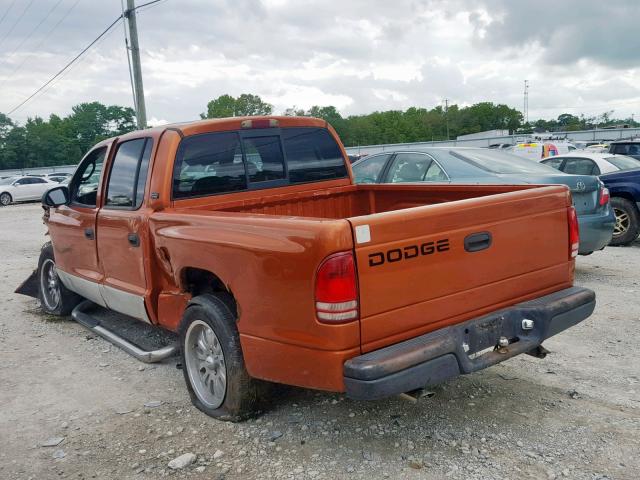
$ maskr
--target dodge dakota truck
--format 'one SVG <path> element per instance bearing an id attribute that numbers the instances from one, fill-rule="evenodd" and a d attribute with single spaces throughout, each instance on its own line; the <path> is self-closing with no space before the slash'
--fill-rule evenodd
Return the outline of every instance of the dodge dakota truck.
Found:
<path id="1" fill-rule="evenodd" d="M 229 420 L 242 419 L 259 409 L 265 385 L 278 383 L 344 393 L 354 399 L 376 399 L 411 391 L 492 365 L 522 353 L 544 357 L 543 341 L 589 317 L 596 305 L 593 291 L 573 286 L 574 264 L 579 244 L 578 224 L 568 188 L 563 185 L 355 185 L 345 150 L 332 127 L 320 119 L 270 116 L 207 120 L 134 132 L 98 143 L 80 163 L 68 186 L 57 186 L 44 195 L 45 221 L 52 241 L 44 246 L 34 275 L 42 308 L 47 314 L 68 315 L 144 361 L 157 361 L 180 350 L 186 384 L 194 405 L 211 416 Z M 146 352 L 107 327 L 92 312 L 98 305 L 178 334 L 176 345 Z"/>

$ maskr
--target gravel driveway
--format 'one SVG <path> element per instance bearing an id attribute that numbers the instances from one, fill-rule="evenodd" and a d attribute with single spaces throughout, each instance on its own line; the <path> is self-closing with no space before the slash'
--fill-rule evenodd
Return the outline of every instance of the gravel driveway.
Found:
<path id="1" fill-rule="evenodd" d="M 191 407 L 176 359 L 154 366 L 145 366 L 68 319 L 51 318 L 38 313 L 36 301 L 11 293 L 35 266 L 45 232 L 39 205 L 29 204 L 0 208 L 1 283 L 0 340 L 0 479 L 93 478 L 125 478 L 154 479 L 165 476 L 210 479 L 320 478 L 497 479 L 640 479 L 640 244 L 626 248 L 611 248 L 577 260 L 577 284 L 594 289 L 599 297 L 596 312 L 586 322 L 544 343 L 552 353 L 543 361 L 525 355 L 476 374 L 458 378 L 433 389 L 432 395 L 413 404 L 398 397 L 378 402 L 354 402 L 340 395 L 284 387 L 272 406 L 260 418 L 236 425 L 213 420 Z"/>

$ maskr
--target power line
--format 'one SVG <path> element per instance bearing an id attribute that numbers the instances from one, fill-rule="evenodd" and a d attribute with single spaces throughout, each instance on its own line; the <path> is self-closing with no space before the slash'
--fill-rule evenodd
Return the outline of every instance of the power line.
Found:
<path id="1" fill-rule="evenodd" d="M 30 0 L 30 1 L 17 19 L 9 30 L 5 35 L 0 41 L 0 46 L 3 46 L 2 45 L 8 36 L 12 33 L 16 26 L 17 26 L 24 16 L 26 12 L 30 7 L 33 4 L 34 0 Z"/>
<path id="2" fill-rule="evenodd" d="M 137 10 L 163 1 L 165 0 L 153 0 L 141 5 L 136 6 L 134 9 Z"/>
<path id="3" fill-rule="evenodd" d="M 86 47 L 60 70 L 54 75 L 46 82 L 33 93 L 22 102 L 7 113 L 8 116 L 17 110 L 25 104 L 48 85 L 52 82 L 63 73 L 96 43 L 114 27 L 121 19 L 121 14 L 97 37 Z"/>
<path id="4" fill-rule="evenodd" d="M 62 2 L 64 0 L 59 0 L 48 12 L 45 16 L 31 31 L 19 44 L 5 59 L 5 61 L 13 56 L 33 35 L 38 29 L 50 16 Z"/>
<path id="5" fill-rule="evenodd" d="M 89 56 L 83 56 L 67 70 L 39 93 L 37 96 L 43 95 L 53 88 L 61 81 L 70 74 L 77 68 L 83 64 L 83 62 L 90 58 Z M 112 34 L 116 30 L 112 29 L 104 36 L 100 40 L 93 45 L 98 46 Z"/>
<path id="6" fill-rule="evenodd" d="M 62 75 L 94 45 L 100 41 L 123 17 L 122 13 L 99 35 L 77 55 L 60 70 L 23 101 L 6 114 L 9 115 L 16 111 L 28 102 L 40 92 Z M 162 2 L 163 0 L 154 0 L 135 7 L 131 10 L 135 10 Z M 35 0 L 31 0 L 29 7 L 33 2 Z M 77 4 L 79 0 L 75 2 Z"/>
<path id="7" fill-rule="evenodd" d="M 78 4 L 80 0 L 76 0 L 71 6 L 51 29 L 47 33 L 41 40 L 34 48 L 34 51 L 37 51 L 49 38 L 57 29 L 59 25 L 63 22 L 74 9 Z M 16 66 L 12 72 L 0 83 L 0 88 L 15 75 L 25 64 L 33 55 L 33 53 L 24 58 L 20 64 Z"/>
<path id="8" fill-rule="evenodd" d="M 2 24 L 4 20 L 15 4 L 17 0 L 13 0 L 13 1 L 11 4 L 0 19 L 0 25 Z"/>
<path id="9" fill-rule="evenodd" d="M 135 8 L 138 14 L 153 8 L 159 4 L 164 2 L 168 0 L 156 0 L 139 6 Z"/>

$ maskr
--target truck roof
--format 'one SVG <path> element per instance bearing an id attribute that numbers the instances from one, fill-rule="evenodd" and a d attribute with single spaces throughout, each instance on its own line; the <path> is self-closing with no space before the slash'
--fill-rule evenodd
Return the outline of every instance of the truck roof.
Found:
<path id="1" fill-rule="evenodd" d="M 119 136 L 106 139 L 96 145 L 107 144 L 112 142 L 115 138 L 128 139 L 151 136 L 155 138 L 159 136 L 164 132 L 168 130 L 178 131 L 183 136 L 187 136 L 205 133 L 256 128 L 281 127 L 312 127 L 327 128 L 331 126 L 324 120 L 312 117 L 280 116 L 270 115 L 268 116 L 247 116 L 224 118 L 207 119 L 195 121 L 175 123 L 163 125 L 142 130 L 136 130 Z"/>

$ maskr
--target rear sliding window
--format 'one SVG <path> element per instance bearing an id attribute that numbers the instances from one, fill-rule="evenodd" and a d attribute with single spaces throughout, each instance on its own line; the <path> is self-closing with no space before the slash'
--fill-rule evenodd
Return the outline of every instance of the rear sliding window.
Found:
<path id="1" fill-rule="evenodd" d="M 180 144 L 174 168 L 173 197 L 177 199 L 299 183 L 348 177 L 341 151 L 333 138 L 324 128 L 291 128 L 279 130 L 261 130 L 242 132 L 230 132 L 203 134 L 185 138 Z"/>
<path id="2" fill-rule="evenodd" d="M 341 151 L 333 138 L 327 130 L 315 128 L 291 128 L 282 130 L 282 135 L 289 172 L 289 182 L 294 183 L 308 182 L 347 177 L 347 172 Z"/>

